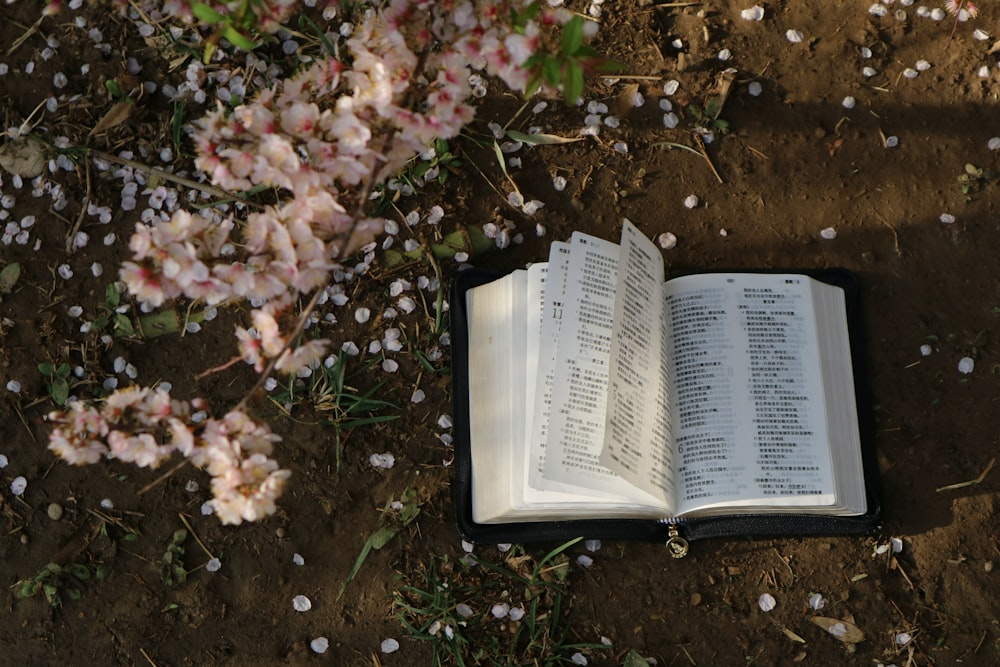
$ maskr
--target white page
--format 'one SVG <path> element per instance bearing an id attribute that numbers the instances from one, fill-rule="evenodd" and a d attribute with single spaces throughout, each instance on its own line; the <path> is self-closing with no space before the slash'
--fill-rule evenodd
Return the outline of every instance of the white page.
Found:
<path id="1" fill-rule="evenodd" d="M 824 392 L 815 324 L 808 277 L 798 275 L 742 274 L 702 274 L 671 280 L 666 287 L 669 351 L 673 384 L 673 418 L 678 461 L 679 513 L 721 506 L 738 508 L 751 506 L 785 508 L 828 505 L 834 501 L 834 487 L 826 421 L 823 408 Z"/>
<path id="2" fill-rule="evenodd" d="M 659 249 L 630 222 L 625 220 L 618 263 L 619 269 L 613 320 L 616 324 L 611 341 L 605 439 L 600 462 L 621 477 L 649 493 L 660 496 L 668 507 L 673 507 L 674 494 L 672 453 L 669 446 L 670 434 L 667 368 L 664 347 L 666 337 L 663 294 L 664 275 L 663 262 Z"/>
<path id="3" fill-rule="evenodd" d="M 469 354 L 468 358 L 471 480 L 473 490 L 472 509 L 474 522 L 485 522 L 509 509 L 509 480 L 512 463 L 510 443 L 519 435 L 512 427 L 515 395 L 510 362 L 512 329 L 512 284 L 515 279 L 512 274 L 470 290 L 466 296 L 469 332 Z M 487 395 L 494 400 L 481 400 Z"/>
<path id="4" fill-rule="evenodd" d="M 532 489 L 541 489 L 545 484 L 542 473 L 544 466 L 552 393 L 552 385 L 555 375 L 558 345 L 560 339 L 570 251 L 570 243 L 554 242 L 550 248 L 543 299 L 543 308 L 539 339 L 547 342 L 540 348 L 536 378 L 534 410 L 531 421 L 530 448 L 528 459 L 528 486 Z"/>
<path id="5" fill-rule="evenodd" d="M 620 501 L 661 505 L 662 500 L 638 489 L 610 471 L 599 460 L 604 441 L 609 358 L 617 277 L 618 246 L 607 241 L 575 232 L 571 240 L 571 255 L 554 382 L 543 475 L 545 479 L 578 487 L 570 490 L 576 493 L 598 495 L 607 498 L 618 496 Z"/>

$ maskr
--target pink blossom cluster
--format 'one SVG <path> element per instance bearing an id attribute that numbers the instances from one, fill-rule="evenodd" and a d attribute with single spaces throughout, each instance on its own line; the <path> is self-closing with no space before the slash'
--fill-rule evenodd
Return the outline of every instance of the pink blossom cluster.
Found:
<path id="1" fill-rule="evenodd" d="M 280 440 L 266 425 L 256 422 L 242 411 L 232 410 L 220 419 L 208 417 L 196 421 L 191 410 L 204 411 L 204 402 L 197 398 L 190 403 L 173 399 L 166 390 L 143 387 L 132 387 L 112 393 L 99 408 L 77 401 L 71 402 L 65 411 L 50 412 L 49 420 L 57 425 L 50 434 L 49 449 L 71 464 L 82 465 L 110 459 L 133 463 L 140 467 L 156 468 L 177 452 L 211 475 L 213 498 L 209 503 L 223 524 L 237 524 L 262 518 L 276 512 L 275 501 L 282 492 L 291 472 L 278 468 L 277 462 L 270 458 L 274 443 Z"/>
<path id="2" fill-rule="evenodd" d="M 261 184 L 288 192 L 289 201 L 251 214 L 236 233 L 234 222 L 178 210 L 169 221 L 151 227 L 139 223 L 129 245 L 134 257 L 123 265 L 121 276 L 132 294 L 154 306 L 183 295 L 212 304 L 244 297 L 261 307 L 252 314 L 254 329 L 237 329 L 241 356 L 261 372 L 267 359 L 278 357 L 277 370 L 292 374 L 323 357 L 326 341 L 312 341 L 290 351 L 276 325 L 297 296 L 326 285 L 339 260 L 373 239 L 383 229 L 383 219 L 357 219 L 363 193 L 398 170 L 436 139 L 456 136 L 473 117 L 471 77 L 477 69 L 500 77 L 510 86 L 523 89 L 530 75 L 522 65 L 539 48 L 540 24 L 532 20 L 520 32 L 511 25 L 511 14 L 529 3 L 506 0 L 449 1 L 395 0 L 381 10 L 367 10 L 346 43 L 344 60 L 323 59 L 230 112 L 220 107 L 200 121 L 196 139 L 199 156 L 195 164 L 219 187 L 241 191 Z M 538 14 L 541 24 L 563 23 L 571 16 L 564 10 L 545 9 Z"/>
<path id="3" fill-rule="evenodd" d="M 259 94 L 253 101 L 230 112 L 220 108 L 203 118 L 197 137 L 199 156 L 197 164 L 220 187 L 239 190 L 262 184 L 287 189 L 296 196 L 323 190 L 340 195 L 341 191 L 392 175 L 435 140 L 454 137 L 473 119 L 471 76 L 478 70 L 499 77 L 512 88 L 523 90 L 532 73 L 523 65 L 541 47 L 540 24 L 565 23 L 571 16 L 567 10 L 546 8 L 519 32 L 511 23 L 512 12 L 523 9 L 530 3 L 505 0 L 454 0 L 437 3 L 429 0 L 394 0 L 381 10 L 367 12 L 346 41 L 345 58 L 320 60 L 279 87 Z"/>

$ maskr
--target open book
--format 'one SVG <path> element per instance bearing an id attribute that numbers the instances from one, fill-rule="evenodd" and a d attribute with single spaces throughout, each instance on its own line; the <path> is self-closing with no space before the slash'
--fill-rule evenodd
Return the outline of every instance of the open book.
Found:
<path id="1" fill-rule="evenodd" d="M 711 517 L 756 515 L 871 518 L 844 288 L 799 273 L 702 273 L 665 280 L 661 251 L 626 220 L 620 245 L 576 232 L 569 243 L 553 243 L 548 261 L 463 290 L 464 303 L 459 306 L 462 378 L 456 383 L 457 425 L 468 467 L 471 525 L 606 519 L 646 519 L 675 523 Z"/>

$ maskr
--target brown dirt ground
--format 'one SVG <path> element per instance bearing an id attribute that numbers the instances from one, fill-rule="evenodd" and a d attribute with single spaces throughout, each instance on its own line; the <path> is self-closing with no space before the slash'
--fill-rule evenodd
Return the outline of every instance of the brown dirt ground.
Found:
<path id="1" fill-rule="evenodd" d="M 988 1 L 970 23 L 935 22 L 896 2 L 884 18 L 873 18 L 865 2 L 768 2 L 762 23 L 743 21 L 738 12 L 752 3 L 714 2 L 683 7 L 609 2 L 598 46 L 638 78 L 592 80 L 586 96 L 615 106 L 629 85 L 638 85 L 648 101 L 594 141 L 521 149 L 523 166 L 510 172 L 526 196 L 547 204 L 532 220 L 518 216 L 495 190 L 506 184 L 491 153 L 461 140 L 466 167 L 442 188 L 430 187 L 400 209 L 444 205 L 446 229 L 509 217 L 525 235 L 523 244 L 473 260 L 476 265 L 509 268 L 545 258 L 549 242 L 579 230 L 617 240 L 623 216 L 652 236 L 671 231 L 679 244 L 664 254 L 670 269 L 845 266 L 861 274 L 885 511 L 883 533 L 876 538 L 697 541 L 687 559 L 671 560 L 661 544 L 605 543 L 589 569 L 572 564 L 563 611 L 575 641 L 613 640 L 614 650 L 589 650 L 590 664 L 617 664 L 630 648 L 665 665 L 809 664 L 986 665 L 999 663 L 997 498 L 1000 469 L 987 474 L 980 484 L 940 493 L 938 487 L 978 478 L 998 452 L 995 415 L 1000 364 L 991 334 L 1000 324 L 1000 186 L 995 179 L 965 195 L 958 180 L 967 163 L 996 170 L 1000 153 L 986 146 L 1000 131 L 1000 74 L 993 40 L 974 40 L 974 28 L 996 32 L 1000 7 Z M 428 645 L 409 639 L 393 615 L 392 592 L 435 556 L 463 557 L 449 496 L 450 451 L 439 439 L 438 416 L 451 413 L 448 375 L 425 373 L 413 354 L 400 354 L 397 375 L 361 370 L 355 381 L 364 386 L 388 376 L 383 396 L 400 404 L 398 421 L 350 432 L 338 475 L 331 428 L 317 426 L 323 415 L 302 404 L 286 419 L 265 399 L 256 406 L 285 438 L 276 456 L 295 476 L 276 517 L 231 529 L 199 513 L 208 479 L 188 467 L 139 496 L 158 473 L 116 465 L 75 468 L 57 462 L 45 448 L 49 402 L 38 362 L 70 358 L 99 383 L 122 354 L 139 368 L 138 382 L 171 381 L 180 396 L 207 395 L 217 407 L 235 403 L 254 378 L 240 367 L 197 380 L 196 375 L 231 358 L 236 312 L 225 313 L 196 335 L 102 345 L 65 314 L 72 303 L 95 315 L 139 211 L 119 210 L 119 184 L 84 164 L 49 177 L 67 192 L 69 205 L 60 213 L 3 174 L 3 193 L 16 196 L 10 220 L 36 215 L 30 244 L 0 246 L 1 263 L 21 262 L 22 275 L 13 293 L 3 297 L 0 381 L 21 380 L 21 395 L 1 391 L 0 450 L 11 462 L 0 473 L 0 579 L 9 588 L 0 622 L 0 663 L 77 665 L 432 664 Z M 103 80 L 123 77 L 126 57 L 140 61 L 144 81 L 182 82 L 171 53 L 144 44 L 131 25 L 98 6 L 60 14 L 1 59 L 10 69 L 0 80 L 0 106 L 6 127 L 19 125 L 49 94 L 70 95 L 37 128 L 108 152 L 168 145 L 172 108 L 160 94 L 145 95 L 124 124 L 88 138 L 87 133 L 112 106 Z M 689 121 L 665 131 L 658 106 L 665 80 L 680 81 L 674 107 L 704 105 L 728 65 L 740 71 L 722 113 L 732 131 L 707 147 L 719 179 L 698 155 L 655 147 L 662 140 L 692 144 Z M 41 598 L 16 599 L 14 585 L 60 555 L 108 568 L 107 579 L 85 584 L 82 598 L 54 611 Z M 340 600 L 336 594 L 388 501 L 416 488 L 423 506 L 419 520 L 367 560 Z M 188 583 L 167 587 L 157 565 L 182 516 L 224 566 L 214 574 L 200 568 L 209 558 L 191 538 L 184 544 Z M 544 114 L 518 116 L 513 125 L 569 136 L 582 126 L 585 113 L 552 101 Z M 809 596 L 818 592 L 828 600 L 824 615 L 855 622 L 866 641 L 845 645 L 810 623 Z M 86 196 L 115 210 L 109 226 L 81 215 L 91 245 L 69 256 L 64 243 Z M 16 2 L 0 8 L 0 44 L 11 45 L 38 17 L 38 2 Z M 484 100 L 474 132 L 485 135 L 484 120 L 510 121 L 521 101 L 497 90 Z M 357 284 L 351 304 L 384 309 L 391 272 L 376 267 L 376 279 Z M 344 309 L 324 333 L 337 341 L 370 339 Z M 111 50 L 104 56 L 72 21 L 78 15 L 101 27 Z M 412 347 L 428 339 L 422 309 L 401 319 Z M 397 465 L 384 473 L 370 468 L 371 453 L 393 452 Z M 320 634 L 331 638 L 331 649 L 323 657 L 309 652 L 308 641 Z M 42 60 L 43 35 L 57 36 L 61 44 L 50 60 Z M 312 598 L 312 611 L 298 615 L 289 602 L 298 593 Z M 7 488 L 16 475 L 28 478 L 28 492 L 14 499 Z M 890 537 L 902 538 L 901 554 L 874 555 Z M 764 591 L 776 597 L 777 609 L 765 615 L 756 603 Z M 913 80 L 901 74 L 922 58 L 933 65 Z M 378 644 L 389 636 L 401 641 L 397 654 L 380 654 Z M 67 88 L 55 92 L 51 82 L 57 70 L 69 74 Z M 72 265 L 76 278 L 62 281 L 54 271 L 62 262 Z M 963 355 L 977 360 L 971 376 L 956 370 Z M 96 260 L 107 269 L 102 279 L 91 279 L 88 267 Z M 52 501 L 66 509 L 59 522 L 46 516 Z M 501 563 L 495 548 L 478 546 L 477 555 Z M 421 404 L 408 401 L 416 385 L 428 394 Z M 802 44 L 788 43 L 788 28 L 804 32 Z M 751 79 L 763 85 L 759 98 L 746 94 Z M 568 179 L 564 192 L 552 189 L 552 175 Z M 99 241 L 110 230 L 120 241 L 108 248 Z M 702 200 L 695 210 L 682 206 L 690 193 Z M 906 647 L 894 641 L 904 630 L 914 637 Z M 897 148 L 885 148 L 882 135 L 899 137 Z M 860 72 L 866 64 L 880 72 L 867 81 Z M 536 221 L 548 228 L 543 239 L 533 234 Z M 841 107 L 847 94 L 858 99 L 854 109 Z M 734 55 L 728 63 L 715 57 L 725 47 Z M 827 226 L 837 229 L 834 240 L 819 237 Z M 683 40 L 683 59 L 671 42 Z"/>

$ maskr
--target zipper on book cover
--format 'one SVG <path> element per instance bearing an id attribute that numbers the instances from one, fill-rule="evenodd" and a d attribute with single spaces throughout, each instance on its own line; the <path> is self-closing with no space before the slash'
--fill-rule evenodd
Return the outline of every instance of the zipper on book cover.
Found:
<path id="1" fill-rule="evenodd" d="M 677 520 L 671 518 L 662 520 L 662 522 L 667 524 L 668 530 L 668 538 L 665 544 L 672 558 L 679 559 L 685 557 L 689 550 L 689 543 L 680 533 Z"/>

